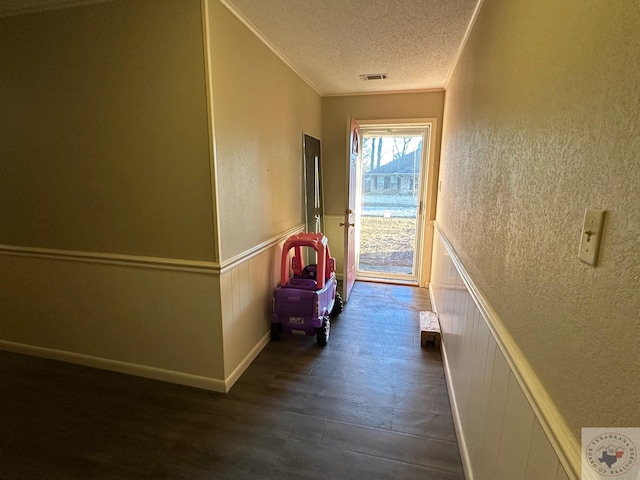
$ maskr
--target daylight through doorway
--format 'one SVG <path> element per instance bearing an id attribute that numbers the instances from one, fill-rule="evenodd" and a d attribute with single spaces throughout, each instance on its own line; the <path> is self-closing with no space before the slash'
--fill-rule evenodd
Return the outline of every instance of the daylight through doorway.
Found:
<path id="1" fill-rule="evenodd" d="M 381 279 L 417 282 L 420 269 L 422 220 L 424 201 L 423 187 L 426 183 L 423 178 L 425 153 L 429 136 L 428 127 L 417 129 L 385 129 L 378 126 L 373 130 L 362 129 L 362 147 L 358 183 L 358 230 L 359 244 L 357 262 L 357 277 L 362 278 Z"/>

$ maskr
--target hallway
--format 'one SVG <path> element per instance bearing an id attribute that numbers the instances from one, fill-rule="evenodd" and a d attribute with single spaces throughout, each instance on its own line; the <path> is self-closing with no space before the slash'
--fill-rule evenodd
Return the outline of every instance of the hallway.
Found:
<path id="1" fill-rule="evenodd" d="M 0 380 L 4 388 L 0 401 L 0 479 L 212 479 L 424 479 L 445 480 L 464 479 L 453 426 L 440 355 L 433 349 L 422 349 L 419 344 L 418 311 L 430 308 L 427 289 L 357 282 L 345 311 L 333 322 L 329 344 L 323 350 L 316 346 L 315 337 L 289 337 L 268 344 L 227 396 L 221 394 L 62 363 L 0 352 Z"/>

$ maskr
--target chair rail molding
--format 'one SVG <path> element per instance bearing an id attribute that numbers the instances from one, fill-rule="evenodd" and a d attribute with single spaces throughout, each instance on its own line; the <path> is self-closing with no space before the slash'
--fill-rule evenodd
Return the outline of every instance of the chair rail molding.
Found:
<path id="1" fill-rule="evenodd" d="M 570 478 L 580 479 L 581 466 L 581 452 L 580 445 L 526 357 L 496 311 L 474 282 L 440 226 L 434 221 L 435 229 L 447 255 L 453 264 L 491 334 L 527 400 L 535 416 L 540 423 L 560 462 Z M 433 305 L 436 310 L 437 303 L 432 290 L 430 290 Z M 446 335 L 443 331 L 443 342 L 446 350 Z"/>

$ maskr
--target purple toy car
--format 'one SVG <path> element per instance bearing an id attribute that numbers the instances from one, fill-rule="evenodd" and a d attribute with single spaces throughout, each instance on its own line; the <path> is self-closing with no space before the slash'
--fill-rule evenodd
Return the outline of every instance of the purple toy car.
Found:
<path id="1" fill-rule="evenodd" d="M 280 286 L 274 291 L 271 321 L 271 339 L 280 339 L 283 333 L 291 333 L 317 336 L 318 345 L 323 346 L 327 344 L 330 331 L 330 315 L 341 313 L 343 306 L 342 298 L 337 291 L 337 283 L 335 273 L 335 260 L 330 254 L 327 238 L 321 233 L 302 233 L 288 238 L 284 243 L 282 255 Z M 315 255 L 309 249 L 314 249 L 317 263 L 304 265 L 302 247 L 307 247 L 310 259 Z"/>

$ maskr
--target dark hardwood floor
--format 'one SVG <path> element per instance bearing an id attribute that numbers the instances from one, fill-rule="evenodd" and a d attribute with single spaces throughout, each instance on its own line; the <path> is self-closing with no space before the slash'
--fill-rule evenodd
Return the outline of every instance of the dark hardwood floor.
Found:
<path id="1" fill-rule="evenodd" d="M 319 348 L 314 337 L 288 336 L 267 346 L 227 395 L 0 351 L 0 479 L 190 479 L 344 479 L 443 480 L 464 479 L 449 404 L 439 351 L 419 347 L 419 311 L 429 309 L 428 291 L 417 288 L 358 282 L 344 312 L 333 321 L 328 346 Z"/>

